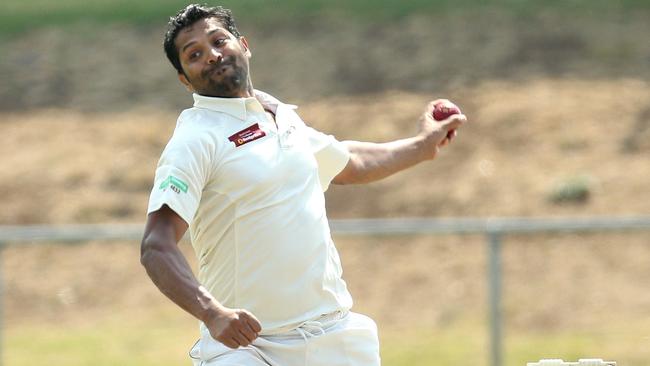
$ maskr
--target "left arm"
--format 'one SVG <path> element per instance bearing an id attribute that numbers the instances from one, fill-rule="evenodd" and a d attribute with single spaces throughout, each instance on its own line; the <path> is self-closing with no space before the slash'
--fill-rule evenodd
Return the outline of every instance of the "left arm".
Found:
<path id="1" fill-rule="evenodd" d="M 416 136 L 384 143 L 377 143 L 350 141 L 343 142 L 350 153 L 350 159 L 344 169 L 333 179 L 332 184 L 356 184 L 367 183 L 379 180 L 427 160 L 431 160 L 435 158 L 440 148 L 448 144 L 450 140 L 447 136 L 448 132 L 456 130 L 468 119 L 462 114 L 453 115 L 442 121 L 433 120 L 432 114 L 434 105 L 441 100 L 436 100 L 429 104 L 420 118 L 419 125 L 419 131 Z"/>

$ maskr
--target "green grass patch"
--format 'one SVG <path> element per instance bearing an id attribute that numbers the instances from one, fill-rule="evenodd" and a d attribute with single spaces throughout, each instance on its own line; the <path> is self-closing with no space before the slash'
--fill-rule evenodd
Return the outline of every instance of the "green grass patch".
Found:
<path id="1" fill-rule="evenodd" d="M 567 13 L 599 17 L 619 11 L 629 12 L 641 9 L 650 10 L 650 2 L 641 0 L 536 0 L 414 0 L 410 1 L 388 0 L 226 0 L 207 3 L 218 4 L 231 8 L 237 17 L 243 19 L 249 24 L 261 23 L 294 22 L 320 16 L 342 16 L 361 21 L 389 21 L 414 14 L 425 14 L 438 15 L 451 12 L 475 11 L 487 8 L 497 8 L 523 14 L 534 14 L 542 10 L 550 9 L 559 13 Z M 16 0 L 5 0 L 0 3 L 0 35 L 9 35 L 19 33 L 46 26 L 66 26 L 78 23 L 87 23 L 100 25 L 108 23 L 126 23 L 142 25 L 157 24 L 164 24 L 166 19 L 189 2 L 177 0 L 87 0 L 34 0 L 30 1 Z"/>
<path id="2" fill-rule="evenodd" d="M 542 333 L 534 332 L 516 332 L 508 333 L 504 341 L 503 366 L 523 366 L 527 363 L 546 358 L 558 358 L 567 361 L 576 361 L 582 358 L 600 358 L 611 361 L 617 361 L 619 365 L 634 366 L 645 366 L 650 358 L 650 351 L 648 347 L 647 327 L 645 333 L 643 327 L 632 330 L 629 326 L 624 330 L 611 332 L 612 327 L 603 324 L 602 329 L 590 331 L 574 331 L 568 330 Z M 382 361 L 384 366 L 452 366 L 461 365 L 488 366 L 490 357 L 487 330 L 481 326 L 469 327 L 464 326 L 426 332 L 422 330 L 405 332 L 385 331 L 382 340 Z"/>
<path id="3" fill-rule="evenodd" d="M 174 313 L 149 314 L 142 318 L 121 316 L 104 318 L 98 321 L 72 325 L 59 326 L 51 324 L 28 325 L 6 329 L 4 357 L 7 365 L 18 366 L 38 365 L 61 366 L 112 366 L 116 365 L 131 366 L 189 365 L 190 361 L 187 355 L 189 349 L 198 337 L 198 324 L 182 314 Z"/>
<path id="4" fill-rule="evenodd" d="M 461 327 L 457 326 L 438 330 L 429 330 L 419 329 L 406 331 L 386 330 L 381 332 L 381 348 L 382 366 L 428 366 L 433 365 L 442 366 L 447 365 L 451 366 L 460 365 L 487 365 L 487 349 L 486 332 L 480 327 Z"/>
<path id="5" fill-rule="evenodd" d="M 528 362 L 535 361 L 545 358 L 556 358 L 568 361 L 576 361 L 582 358 L 599 358 L 610 361 L 617 361 L 618 365 L 633 366 L 642 366 L 647 365 L 650 358 L 650 351 L 647 334 L 647 328 L 639 327 L 639 328 L 629 325 L 623 331 L 611 331 L 612 327 L 603 324 L 602 328 L 588 332 L 568 331 L 562 332 L 537 334 L 533 333 L 521 334 L 512 334 L 506 343 L 507 366 L 524 365 Z"/>
<path id="6" fill-rule="evenodd" d="M 516 335 L 510 338 L 506 344 L 508 351 L 508 365 L 524 365 L 528 362 L 536 361 L 546 358 L 561 359 L 574 362 L 581 358 L 602 358 L 607 359 L 606 355 L 599 354 L 603 340 L 599 335 L 590 334 L 568 333 L 554 334 L 536 334 Z"/>
<path id="7" fill-rule="evenodd" d="M 565 204 L 569 203 L 578 204 L 582 204 L 587 202 L 593 194 L 594 179 L 586 175 L 580 175 L 578 176 L 574 176 L 561 181 L 557 182 L 553 188 L 549 193 L 547 198 L 550 202 L 558 204 Z"/>
<path id="8" fill-rule="evenodd" d="M 197 337 L 198 331 L 197 324 L 189 317 L 171 307 L 167 310 L 151 313 L 135 312 L 130 316 L 124 314 L 65 325 L 56 324 L 12 325 L 5 329 L 5 360 L 8 365 L 21 366 L 45 364 L 49 366 L 83 366 L 92 364 L 98 366 L 157 366 L 190 365 L 187 352 Z M 636 326 L 625 325 L 617 328 L 605 325 L 593 331 L 550 331 L 545 333 L 522 331 L 507 332 L 505 342 L 504 366 L 518 366 L 544 358 L 560 358 L 566 361 L 575 361 L 580 358 L 600 358 L 617 361 L 624 366 L 645 366 L 650 358 L 647 335 L 650 328 L 650 324 L 636 324 Z M 394 329 L 380 326 L 382 366 L 453 366 L 460 365 L 489 366 L 487 329 L 481 321 L 453 323 L 443 328 L 426 329 L 422 328 Z M 135 313 L 142 313 L 140 318 Z"/>

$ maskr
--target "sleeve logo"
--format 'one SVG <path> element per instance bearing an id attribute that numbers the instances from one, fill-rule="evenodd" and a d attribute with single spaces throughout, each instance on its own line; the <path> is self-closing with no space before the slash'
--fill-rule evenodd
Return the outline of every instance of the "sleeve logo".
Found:
<path id="1" fill-rule="evenodd" d="M 258 123 L 254 123 L 256 124 L 250 126 L 245 129 L 234 134 L 229 136 L 229 140 L 235 144 L 235 148 L 245 144 L 266 136 L 265 132 L 260 128 Z"/>
<path id="2" fill-rule="evenodd" d="M 178 193 L 182 192 L 187 193 L 188 188 L 188 184 L 179 179 L 171 175 L 165 179 L 161 184 L 159 187 L 160 190 L 164 190 L 169 187 L 174 192 Z"/>

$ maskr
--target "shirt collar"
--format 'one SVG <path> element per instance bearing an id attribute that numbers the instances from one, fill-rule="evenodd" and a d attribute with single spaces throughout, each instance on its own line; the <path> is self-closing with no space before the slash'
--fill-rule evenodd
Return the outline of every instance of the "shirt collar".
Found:
<path id="1" fill-rule="evenodd" d="M 268 94 L 261 91 L 255 90 L 255 97 L 245 98 L 231 98 L 209 97 L 193 93 L 194 107 L 206 109 L 226 113 L 241 120 L 247 120 L 247 112 L 263 112 L 264 108 L 276 114 L 279 106 L 283 105 L 293 109 L 297 108 L 296 106 L 282 103 L 277 99 Z"/>

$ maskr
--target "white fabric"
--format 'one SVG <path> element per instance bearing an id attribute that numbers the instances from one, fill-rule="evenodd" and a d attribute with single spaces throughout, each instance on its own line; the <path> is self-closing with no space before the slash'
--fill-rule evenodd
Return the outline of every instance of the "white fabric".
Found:
<path id="1" fill-rule="evenodd" d="M 343 280 L 340 260 L 331 238 L 326 213 L 323 193 L 331 181 L 347 164 L 349 154 L 344 146 L 334 138 L 307 127 L 295 112 L 295 106 L 286 105 L 259 91 L 255 98 L 213 98 L 194 95 L 195 107 L 182 112 L 173 135 L 160 158 L 147 212 L 154 212 L 166 204 L 190 225 L 191 240 L 198 259 L 198 279 L 219 302 L 228 307 L 248 309 L 262 322 L 263 334 L 272 334 L 333 311 L 349 309 L 352 305 L 351 297 Z M 228 139 L 232 136 L 242 136 L 251 141 L 239 145 Z M 256 134 L 237 134 L 256 124 L 260 127 Z M 263 108 L 275 112 L 276 122 L 268 117 Z"/>
<path id="2" fill-rule="evenodd" d="M 201 338 L 190 351 L 190 356 L 195 366 L 350 366 L 380 366 L 379 347 L 376 324 L 369 318 L 363 315 L 350 312 L 334 319 L 318 319 L 306 322 L 294 330 L 278 335 L 258 337 L 250 346 L 231 349 L 211 338 L 206 329 L 203 333 Z"/>

